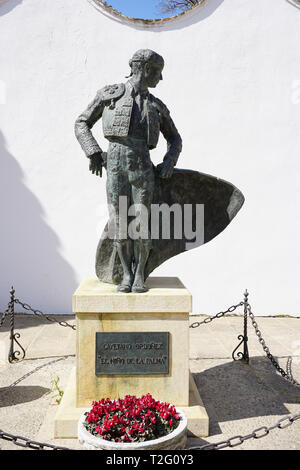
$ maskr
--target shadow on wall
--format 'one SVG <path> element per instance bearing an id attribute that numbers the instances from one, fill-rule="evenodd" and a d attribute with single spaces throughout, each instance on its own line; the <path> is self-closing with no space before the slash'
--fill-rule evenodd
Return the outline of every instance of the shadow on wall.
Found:
<path id="1" fill-rule="evenodd" d="M 0 130 L 0 156 L 2 167 L 0 175 L 1 226 L 0 237 L 0 259 L 1 273 L 0 296 L 0 308 L 5 309 L 9 299 L 9 289 L 12 284 L 16 290 L 16 297 L 35 308 L 50 313 L 71 313 L 71 297 L 77 285 L 74 271 L 67 261 L 59 254 L 60 244 L 59 239 L 53 230 L 49 227 L 44 219 L 44 210 L 36 197 L 23 183 L 23 172 L 14 157 L 7 151 L 3 135 Z M 19 307 L 16 311 L 20 311 Z"/>
<path id="2" fill-rule="evenodd" d="M 95 7 L 102 12 L 105 16 L 109 16 L 110 19 L 119 23 L 121 22 L 137 30 L 151 30 L 151 32 L 169 31 L 182 29 L 204 20 L 213 14 L 218 7 L 222 4 L 224 0 L 207 0 L 205 3 L 189 11 L 182 15 L 178 15 L 178 18 L 165 21 L 162 24 L 160 21 L 156 22 L 151 25 L 145 21 L 144 23 L 140 20 L 131 20 L 124 16 L 114 15 L 106 12 L 105 8 L 97 6 L 97 2 L 93 3 Z M 89 0 L 92 4 L 91 0 Z"/>
<path id="3" fill-rule="evenodd" d="M 0 16 L 2 16 L 9 13 L 12 10 L 24 1 L 25 0 L 0 0 Z"/>

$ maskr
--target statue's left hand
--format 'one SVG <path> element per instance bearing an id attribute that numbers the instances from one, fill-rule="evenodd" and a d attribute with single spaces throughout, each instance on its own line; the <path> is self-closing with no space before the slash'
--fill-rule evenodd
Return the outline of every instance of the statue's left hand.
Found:
<path id="1" fill-rule="evenodd" d="M 157 165 L 157 169 L 161 178 L 169 178 L 172 176 L 174 168 L 174 162 L 171 160 L 167 160 L 167 159 L 160 163 L 161 164 Z"/>

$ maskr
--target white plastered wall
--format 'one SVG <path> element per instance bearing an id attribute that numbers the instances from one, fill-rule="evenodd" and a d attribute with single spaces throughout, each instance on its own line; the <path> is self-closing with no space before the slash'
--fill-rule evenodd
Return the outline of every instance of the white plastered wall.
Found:
<path id="1" fill-rule="evenodd" d="M 166 103 L 183 138 L 184 146 L 178 165 L 218 176 L 235 184 L 245 194 L 246 204 L 227 229 L 207 245 L 173 258 L 156 270 L 155 275 L 180 277 L 193 295 L 194 313 L 214 313 L 240 300 L 247 286 L 253 308 L 260 315 L 286 314 L 300 316 L 299 284 L 300 128 L 300 10 L 283 0 L 211 0 L 183 19 L 168 22 L 162 27 L 146 28 L 134 23 L 117 21 L 102 13 L 86 0 L 8 0 L 0 5 L 0 201 L 1 206 L 0 255 L 1 280 L 0 307 L 5 308 L 11 283 L 16 287 L 16 296 L 47 313 L 71 313 L 71 294 L 84 277 L 94 275 L 95 248 L 106 219 L 105 176 L 101 181 L 88 171 L 88 164 L 74 136 L 73 127 L 75 119 L 102 86 L 122 81 L 129 71 L 128 59 L 138 48 L 152 48 L 165 57 L 164 80 L 153 93 Z M 163 140 L 152 156 L 155 164 L 162 158 L 165 146 Z M 95 133 L 102 147 L 106 147 L 98 125 Z"/>

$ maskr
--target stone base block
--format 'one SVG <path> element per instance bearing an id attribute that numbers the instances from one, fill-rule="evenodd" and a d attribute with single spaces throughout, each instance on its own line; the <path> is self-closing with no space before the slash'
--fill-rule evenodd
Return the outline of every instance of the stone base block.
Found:
<path id="1" fill-rule="evenodd" d="M 193 377 L 190 372 L 189 379 L 189 406 L 180 408 L 184 411 L 188 421 L 188 437 L 209 437 L 209 418 L 196 385 Z"/>
<path id="2" fill-rule="evenodd" d="M 79 418 L 88 408 L 80 408 L 76 407 L 76 373 L 75 368 L 72 372 L 62 400 L 55 417 L 54 428 L 54 438 L 77 438 L 77 427 Z M 193 378 L 190 373 L 189 388 L 189 406 L 181 407 L 182 411 L 186 414 L 188 421 L 188 435 L 195 437 L 208 437 L 209 433 L 209 419 Z"/>
<path id="3" fill-rule="evenodd" d="M 181 408 L 189 405 L 189 315 L 192 305 L 192 296 L 178 278 L 168 278 L 152 277 L 147 280 L 149 291 L 142 294 L 130 293 L 126 294 L 118 292 L 115 285 L 106 284 L 94 278 L 89 278 L 84 280 L 73 295 L 73 309 L 76 315 L 76 362 L 77 378 L 76 407 L 88 407 L 98 397 L 108 397 L 114 399 L 127 394 L 140 396 L 146 393 L 150 393 L 161 401 L 168 401 Z M 110 370 L 108 374 L 96 372 L 95 361 L 96 356 L 105 362 L 109 360 L 102 349 L 100 353 L 96 346 L 96 337 L 97 333 L 127 334 L 150 333 L 154 334 L 165 333 L 169 334 L 168 362 L 169 368 L 167 372 L 151 374 L 151 366 L 145 374 L 137 367 L 126 374 L 113 371 L 114 364 L 110 364 Z M 132 341 L 132 356 L 127 355 L 125 359 L 141 360 L 141 356 L 136 347 L 140 346 L 136 340 Z M 122 339 L 123 343 L 119 345 L 117 340 L 109 340 L 109 347 L 127 346 L 127 340 Z M 114 360 L 119 361 L 125 360 L 116 347 Z M 155 361 L 154 354 L 150 352 L 145 360 Z M 165 352 L 158 358 L 165 361 Z M 122 369 L 127 365 L 122 363 Z"/>

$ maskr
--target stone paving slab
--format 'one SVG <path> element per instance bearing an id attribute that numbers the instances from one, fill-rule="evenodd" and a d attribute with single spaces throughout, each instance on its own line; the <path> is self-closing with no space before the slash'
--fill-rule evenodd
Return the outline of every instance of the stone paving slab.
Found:
<path id="1" fill-rule="evenodd" d="M 197 446 L 210 442 L 217 442 L 239 434 L 245 435 L 264 425 L 269 426 L 276 424 L 281 417 L 300 411 L 300 389 L 292 386 L 278 375 L 259 344 L 251 325 L 249 325 L 249 348 L 251 360 L 249 365 L 233 361 L 231 357 L 232 349 L 238 344 L 237 335 L 243 332 L 243 317 L 234 317 L 228 316 L 191 330 L 190 339 L 190 366 L 196 383 L 210 418 L 210 437 L 205 439 L 188 439 L 188 447 Z M 75 362 L 75 334 L 73 330 L 49 323 L 37 317 L 16 316 L 16 330 L 21 333 L 20 343 L 26 346 L 26 359 L 20 363 L 3 365 L 0 369 L 0 428 L 10 433 L 53 444 L 79 449 L 77 440 L 53 440 L 54 417 L 57 409 L 56 396 L 51 390 L 53 379 L 59 378 L 59 386 L 63 391 Z M 264 338 L 268 340 L 271 351 L 285 370 L 287 356 L 292 355 L 292 368 L 294 377 L 300 381 L 300 320 L 295 318 L 274 318 L 258 317 L 257 320 Z M 300 419 L 285 430 L 275 429 L 268 436 L 258 440 L 249 440 L 234 450 L 256 450 L 263 449 L 300 450 Z M 0 449 L 22 450 L 9 442 L 0 440 Z M 8 327 L 0 329 L 0 341 L 8 340 Z M 198 317 L 193 316 L 191 322 L 203 320 L 204 316 Z M 74 322 L 73 316 L 66 316 L 67 321 Z M 18 380 L 16 386 L 8 387 Z"/>
<path id="2" fill-rule="evenodd" d="M 191 361 L 191 366 L 197 385 L 201 390 L 203 401 L 211 421 L 209 442 L 217 442 L 235 435 L 245 435 L 262 426 L 270 426 L 277 423 L 279 419 L 289 414 L 300 410 L 300 391 L 288 383 L 273 371 L 272 367 L 266 358 L 259 356 L 251 358 L 250 364 L 246 365 L 240 362 L 234 362 L 226 360 L 205 360 Z M 291 428 L 284 430 L 275 430 L 266 438 L 259 440 L 246 441 L 241 448 L 245 449 L 300 449 L 300 424 L 298 420 Z M 300 376 L 300 367 L 298 363 L 293 368 L 296 375 Z"/>
<path id="3" fill-rule="evenodd" d="M 46 354 L 48 358 L 52 355 L 67 354 L 74 354 L 75 337 L 74 330 L 68 327 L 63 327 L 55 323 L 51 323 L 46 320 L 36 316 L 26 315 L 15 315 L 16 332 L 20 333 L 21 337 L 20 342 L 26 353 L 26 358 L 41 358 Z M 0 331 L 0 342 L 2 349 L 0 346 L 0 366 L 5 361 L 8 353 L 10 332 L 10 324 L 8 318 Z M 62 315 L 57 317 L 60 321 L 68 321 L 72 325 L 76 324 L 74 317 L 69 315 L 65 316 Z"/>

